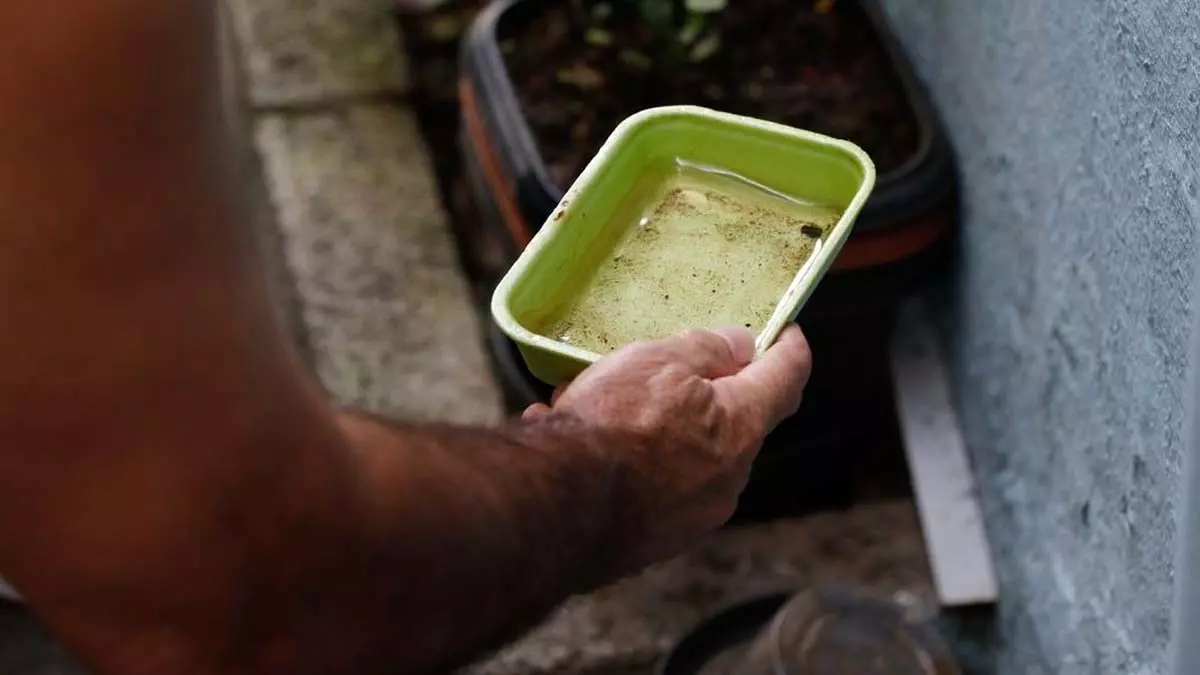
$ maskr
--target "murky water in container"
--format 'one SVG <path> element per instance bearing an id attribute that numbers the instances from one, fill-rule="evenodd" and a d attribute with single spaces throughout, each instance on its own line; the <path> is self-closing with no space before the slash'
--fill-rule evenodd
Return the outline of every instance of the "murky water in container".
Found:
<path id="1" fill-rule="evenodd" d="M 577 297 L 549 322 L 546 334 L 597 353 L 607 353 L 636 340 L 664 337 L 688 328 L 709 328 L 736 325 L 760 332 L 793 279 L 822 243 L 826 234 L 842 215 L 839 210 L 789 197 L 741 177 L 722 171 L 680 162 L 652 197 L 628 210 L 637 221 Z"/>

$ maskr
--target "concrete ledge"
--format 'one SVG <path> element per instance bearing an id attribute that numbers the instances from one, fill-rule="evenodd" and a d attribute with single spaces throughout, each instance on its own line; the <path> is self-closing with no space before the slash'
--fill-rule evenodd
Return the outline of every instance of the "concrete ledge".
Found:
<path id="1" fill-rule="evenodd" d="M 280 225 L 285 255 L 294 276 L 315 369 L 338 403 L 359 406 L 396 418 L 464 423 L 491 423 L 501 418 L 502 405 L 484 351 L 478 316 L 460 269 L 445 214 L 440 205 L 429 161 L 411 112 L 385 105 L 365 105 L 302 116 L 273 114 L 260 116 L 256 136 Z"/>
<path id="2" fill-rule="evenodd" d="M 282 246 L 273 208 L 267 195 L 261 163 L 252 141 L 254 118 L 245 97 L 245 74 L 241 66 L 241 51 L 235 38 L 232 34 L 231 21 L 227 7 L 219 4 L 217 8 L 218 16 L 218 55 L 222 85 L 221 92 L 230 134 L 232 159 L 245 203 L 244 207 L 252 225 L 273 304 L 288 336 L 304 360 L 308 361 L 307 334 L 299 322 L 295 283 L 283 259 Z"/>
<path id="3" fill-rule="evenodd" d="M 248 97 L 254 107 L 273 107 L 326 102 L 330 99 L 404 92 L 408 87 L 408 70 L 403 58 L 399 36 L 389 12 L 387 0 L 226 0 L 244 56 L 243 61 L 248 77 Z"/>

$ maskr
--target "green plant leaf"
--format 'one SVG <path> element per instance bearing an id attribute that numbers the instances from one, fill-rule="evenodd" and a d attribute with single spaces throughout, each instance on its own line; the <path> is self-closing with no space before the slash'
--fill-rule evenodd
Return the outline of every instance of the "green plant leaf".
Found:
<path id="1" fill-rule="evenodd" d="M 719 51 L 721 44 L 720 35 L 713 33 L 706 36 L 694 45 L 689 52 L 689 60 L 693 62 L 700 62 L 709 58 Z"/>
<path id="2" fill-rule="evenodd" d="M 672 22 L 673 14 L 673 8 L 671 0 L 641 0 L 639 6 L 642 16 L 647 22 L 660 31 L 668 29 Z"/>
<path id="3" fill-rule="evenodd" d="M 583 90 L 595 90 L 601 88 L 605 81 L 603 75 L 598 71 L 583 64 L 579 64 L 569 68 L 560 69 L 556 74 L 556 78 L 560 83 L 571 85 Z"/>
<path id="4" fill-rule="evenodd" d="M 593 27 L 588 29 L 585 35 L 585 40 L 590 44 L 596 46 L 607 46 L 611 45 L 613 41 L 613 37 L 612 33 L 604 29 L 596 27 Z"/>
<path id="5" fill-rule="evenodd" d="M 641 70 L 648 70 L 652 67 L 653 62 L 648 56 L 636 51 L 628 49 L 620 50 L 619 57 L 623 62 L 632 67 Z"/>
<path id="6" fill-rule="evenodd" d="M 465 28 L 463 21 L 453 16 L 435 15 L 423 26 L 425 35 L 435 42 L 443 43 L 455 40 L 462 34 Z"/>
<path id="7" fill-rule="evenodd" d="M 679 42 L 685 45 L 690 45 L 696 41 L 704 27 L 704 19 L 703 15 L 693 13 L 688 15 L 688 19 L 678 36 Z"/>
<path id="8" fill-rule="evenodd" d="M 703 14 L 709 14 L 719 12 L 727 8 L 728 0 L 685 0 L 685 7 L 689 12 Z"/>

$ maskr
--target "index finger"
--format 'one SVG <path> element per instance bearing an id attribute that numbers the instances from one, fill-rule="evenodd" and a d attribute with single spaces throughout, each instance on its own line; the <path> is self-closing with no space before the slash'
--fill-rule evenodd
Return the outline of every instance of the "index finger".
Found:
<path id="1" fill-rule="evenodd" d="M 635 343 L 603 359 L 593 367 L 607 370 L 628 366 L 631 362 L 650 363 L 656 368 L 670 364 L 708 380 L 715 380 L 738 372 L 750 362 L 754 355 L 754 334 L 743 328 L 722 327 L 715 329 L 690 329 L 663 339 Z"/>
<path id="2" fill-rule="evenodd" d="M 754 357 L 754 335 L 747 329 L 731 327 L 722 327 L 713 330 L 699 329 L 688 330 L 659 342 L 657 347 L 670 354 L 671 360 L 685 367 L 690 371 L 707 379 L 716 379 L 740 372 Z"/>
<path id="3" fill-rule="evenodd" d="M 713 385 L 719 395 L 727 404 L 748 414 L 765 431 L 771 430 L 784 419 L 795 413 L 799 406 L 812 368 L 812 356 L 808 343 L 799 327 L 793 324 L 784 329 L 777 340 L 763 355 L 736 374 L 714 381 Z"/>

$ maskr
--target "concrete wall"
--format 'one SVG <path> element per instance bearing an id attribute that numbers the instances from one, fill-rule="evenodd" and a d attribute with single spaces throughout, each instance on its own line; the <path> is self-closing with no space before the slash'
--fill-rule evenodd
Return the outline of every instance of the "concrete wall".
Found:
<path id="1" fill-rule="evenodd" d="M 959 153 L 964 182 L 965 232 L 959 273 L 943 307 L 957 393 L 981 488 L 1003 588 L 997 673 L 1160 673 L 1166 670 L 1183 416 L 1182 406 L 1196 230 L 1200 209 L 1200 4 L 1183 0 L 884 0 L 890 15 L 941 109 Z"/>

